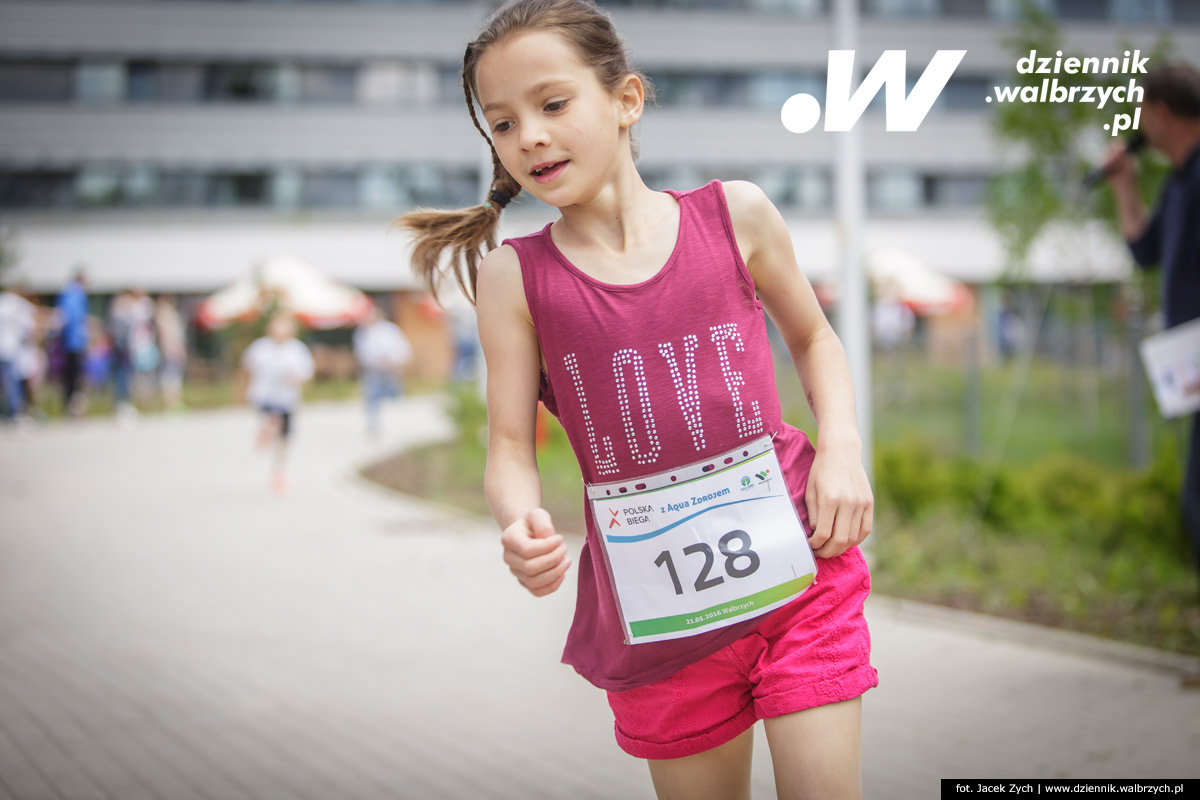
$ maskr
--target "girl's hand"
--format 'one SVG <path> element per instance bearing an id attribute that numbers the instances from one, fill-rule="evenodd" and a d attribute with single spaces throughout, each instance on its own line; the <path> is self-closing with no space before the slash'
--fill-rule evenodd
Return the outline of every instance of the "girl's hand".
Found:
<path id="1" fill-rule="evenodd" d="M 873 526 L 873 494 L 859 455 L 855 448 L 833 448 L 826 451 L 819 450 L 811 468 L 805 496 L 812 531 L 809 541 L 815 555 L 822 558 L 831 558 L 840 555 L 850 547 L 859 544 L 870 534 Z"/>
<path id="2" fill-rule="evenodd" d="M 520 517 L 503 531 L 501 539 L 504 549 L 504 559 L 520 583 L 534 596 L 541 597 L 556 591 L 562 583 L 570 563 L 566 545 L 561 535 L 556 533 L 549 514 L 545 509 L 535 508 Z"/>

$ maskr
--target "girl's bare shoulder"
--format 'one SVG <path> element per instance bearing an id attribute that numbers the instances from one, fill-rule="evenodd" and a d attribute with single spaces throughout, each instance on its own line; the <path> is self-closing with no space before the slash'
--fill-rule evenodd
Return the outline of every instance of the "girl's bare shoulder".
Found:
<path id="1" fill-rule="evenodd" d="M 773 205 L 763 190 L 757 185 L 751 182 L 742 180 L 735 180 L 722 182 L 727 204 L 731 215 L 737 222 L 737 217 L 751 217 L 761 214 L 768 209 L 775 210 Z"/>
<path id="2" fill-rule="evenodd" d="M 512 246 L 504 244 L 488 252 L 480 262 L 477 275 L 478 295 L 481 300 L 487 291 L 494 293 L 499 289 L 501 293 L 515 283 L 519 288 L 521 281 L 521 276 L 519 256 Z"/>
<path id="3" fill-rule="evenodd" d="M 755 184 L 748 181 L 737 180 L 722 183 L 735 236 L 748 267 L 761 250 L 770 248 L 772 244 L 788 231 L 779 212 L 761 188 Z"/>
<path id="4" fill-rule="evenodd" d="M 481 314 L 491 310 L 514 312 L 520 313 L 524 318 L 529 316 L 522 278 L 520 261 L 517 252 L 512 246 L 504 244 L 488 252 L 481 261 L 478 269 L 476 293 L 476 305 Z"/>

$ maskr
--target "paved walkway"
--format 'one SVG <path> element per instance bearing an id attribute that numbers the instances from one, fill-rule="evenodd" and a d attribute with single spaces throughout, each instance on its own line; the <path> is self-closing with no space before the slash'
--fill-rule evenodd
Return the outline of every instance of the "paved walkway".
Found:
<path id="1" fill-rule="evenodd" d="M 269 493 L 266 462 L 252 450 L 253 419 L 242 409 L 145 420 L 131 431 L 104 420 L 23 432 L 0 430 L 0 800 L 225 800 L 425 798 L 651 798 L 646 766 L 616 749 L 605 698 L 557 661 L 574 600 L 569 588 L 541 601 L 524 594 L 503 567 L 492 523 L 378 489 L 355 477 L 354 466 L 399 448 L 451 434 L 434 399 L 418 399 L 393 408 L 383 442 L 366 443 L 357 405 L 312 405 L 298 419 L 291 490 L 282 498 Z M 882 686 L 867 696 L 864 715 L 865 785 L 868 798 L 937 798 L 940 777 L 1200 777 L 1200 692 L 1180 690 L 1176 662 L 1114 652 L 1085 640 L 872 598 L 869 610 Z M 754 796 L 775 795 L 761 725 Z"/>

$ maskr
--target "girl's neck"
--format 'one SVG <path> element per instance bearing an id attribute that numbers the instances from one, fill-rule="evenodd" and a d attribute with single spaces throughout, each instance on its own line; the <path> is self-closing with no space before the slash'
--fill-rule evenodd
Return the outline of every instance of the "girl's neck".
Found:
<path id="1" fill-rule="evenodd" d="M 551 240 L 572 266 L 596 280 L 612 285 L 630 286 L 642 283 L 656 276 L 668 264 L 678 242 L 681 214 L 678 201 L 672 195 L 648 189 L 634 170 L 630 169 L 628 182 L 615 181 L 604 188 L 592 202 L 561 209 L 564 216 L 551 227 Z"/>
<path id="2" fill-rule="evenodd" d="M 589 203 L 560 208 L 561 219 L 554 223 L 553 236 L 559 245 L 575 249 L 598 250 L 615 255 L 637 248 L 649 239 L 662 235 L 661 220 L 675 213 L 676 203 L 670 196 L 647 187 L 631 163 L 627 169 L 621 170 Z"/>

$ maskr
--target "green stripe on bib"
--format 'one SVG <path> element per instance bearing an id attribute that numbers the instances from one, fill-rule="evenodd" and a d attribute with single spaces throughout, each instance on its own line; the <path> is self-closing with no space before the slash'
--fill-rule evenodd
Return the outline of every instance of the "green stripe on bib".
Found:
<path id="1" fill-rule="evenodd" d="M 630 622 L 630 631 L 633 639 L 672 632 L 687 630 L 709 624 L 717 619 L 745 614 L 780 601 L 792 595 L 800 594 L 812 581 L 813 575 L 806 575 L 796 579 L 742 598 L 737 599 L 693 613 L 675 615 Z"/>

